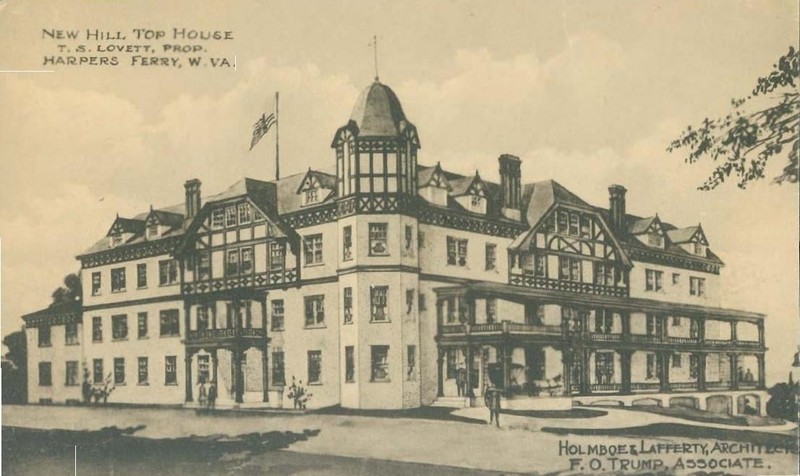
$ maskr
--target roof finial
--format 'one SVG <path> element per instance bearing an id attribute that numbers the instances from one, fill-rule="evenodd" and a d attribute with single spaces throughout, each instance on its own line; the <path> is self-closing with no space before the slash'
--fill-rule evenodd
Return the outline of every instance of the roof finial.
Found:
<path id="1" fill-rule="evenodd" d="M 375 82 L 379 81 L 378 66 L 378 56 L 377 47 L 378 49 L 377 36 L 373 34 L 373 39 L 371 44 L 369 46 L 373 47 L 374 53 L 374 60 L 375 78 Z"/>

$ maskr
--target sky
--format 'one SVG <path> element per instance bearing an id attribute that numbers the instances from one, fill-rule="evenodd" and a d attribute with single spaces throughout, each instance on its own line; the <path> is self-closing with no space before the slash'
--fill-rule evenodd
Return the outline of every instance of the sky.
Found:
<path id="1" fill-rule="evenodd" d="M 359 92 L 371 83 L 375 74 L 371 38 L 377 35 L 379 79 L 397 93 L 408 118 L 417 126 L 422 146 L 418 162 L 469 174 L 479 168 L 484 179 L 497 180 L 497 157 L 506 152 L 522 157 L 523 181 L 555 179 L 592 204 L 607 205 L 609 184 L 620 183 L 628 189 L 628 212 L 688 227 L 701 222 L 713 250 L 724 259 L 722 306 L 766 313 L 768 381 L 786 379 L 798 336 L 798 187 L 758 183 L 742 192 L 731 183 L 710 193 L 696 190 L 710 170 L 708 164 L 688 165 L 665 149 L 686 125 L 729 112 L 731 99 L 745 96 L 798 37 L 796 1 L 544 1 L 336 2 L 40 1 L 0 0 L 0 70 L 39 70 L 44 56 L 57 55 L 57 41 L 43 38 L 42 29 L 130 31 L 135 28 L 170 31 L 174 28 L 233 31 L 234 40 L 200 43 L 213 56 L 236 58 L 236 68 L 55 66 L 52 73 L 0 73 L 0 261 L 3 336 L 20 328 L 20 315 L 45 307 L 65 274 L 80 270 L 75 256 L 105 235 L 114 218 L 183 202 L 183 181 L 199 177 L 204 195 L 217 193 L 243 176 L 265 179 L 274 177 L 273 136 L 249 152 L 251 125 L 262 112 L 272 110 L 275 90 L 281 94 L 280 139 L 282 175 L 335 165 L 330 143 L 336 129 L 346 123 Z M 123 44 L 155 43 L 130 38 Z M 766 171 L 777 176 L 780 166 Z"/>

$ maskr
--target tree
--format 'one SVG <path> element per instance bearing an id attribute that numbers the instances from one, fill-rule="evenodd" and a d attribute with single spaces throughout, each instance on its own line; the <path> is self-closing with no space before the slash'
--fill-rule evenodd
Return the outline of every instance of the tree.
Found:
<path id="1" fill-rule="evenodd" d="M 80 277 L 76 273 L 71 273 L 66 275 L 63 281 L 64 285 L 56 289 L 52 294 L 52 301 L 51 306 L 71 302 L 82 299 L 82 286 Z"/>
<path id="2" fill-rule="evenodd" d="M 786 157 L 788 161 L 781 174 L 774 178 L 774 183 L 781 184 L 785 182 L 797 184 L 800 173 L 798 162 L 800 151 L 800 96 L 796 83 L 800 75 L 800 53 L 790 46 L 788 53 L 782 56 L 767 76 L 759 77 L 757 83 L 750 96 L 740 99 L 732 99 L 733 111 L 724 117 L 716 119 L 705 118 L 699 127 L 688 126 L 678 138 L 672 141 L 666 151 L 673 152 L 682 149 L 689 152 L 684 161 L 691 164 L 707 156 L 718 165 L 699 190 L 713 190 L 733 174 L 738 178 L 738 187 L 744 189 L 750 183 L 764 178 L 764 171 L 767 164 L 774 157 Z"/>
<path id="3" fill-rule="evenodd" d="M 772 417 L 779 418 L 789 421 L 798 421 L 798 406 L 796 397 L 800 388 L 800 383 L 783 383 L 778 383 L 768 390 L 770 398 L 766 405 L 767 414 Z"/>
<path id="4" fill-rule="evenodd" d="M 2 403 L 25 403 L 27 400 L 27 356 L 26 337 L 24 331 L 20 330 L 9 334 L 3 338 L 2 343 L 9 349 L 4 356 L 2 366 Z"/>

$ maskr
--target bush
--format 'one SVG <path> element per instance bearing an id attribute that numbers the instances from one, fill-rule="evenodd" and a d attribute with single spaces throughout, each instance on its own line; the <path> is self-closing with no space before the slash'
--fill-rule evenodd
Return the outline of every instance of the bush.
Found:
<path id="1" fill-rule="evenodd" d="M 795 383 L 791 384 L 785 383 L 780 383 L 775 385 L 768 391 L 770 398 L 766 405 L 767 414 L 771 417 L 779 418 L 784 420 L 798 422 L 798 414 L 797 397 L 800 391 L 800 383 Z"/>

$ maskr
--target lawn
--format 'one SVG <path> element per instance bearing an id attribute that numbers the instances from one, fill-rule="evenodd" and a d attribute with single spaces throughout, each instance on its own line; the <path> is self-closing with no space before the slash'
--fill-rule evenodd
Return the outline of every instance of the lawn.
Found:
<path id="1" fill-rule="evenodd" d="M 632 406 L 634 407 L 624 407 L 625 410 L 648 412 L 662 415 L 685 419 L 691 421 L 739 426 L 751 426 L 755 427 L 759 426 L 780 425 L 785 421 L 776 418 L 756 416 L 745 416 L 739 415 L 735 416 L 717 413 L 686 407 Z"/>

